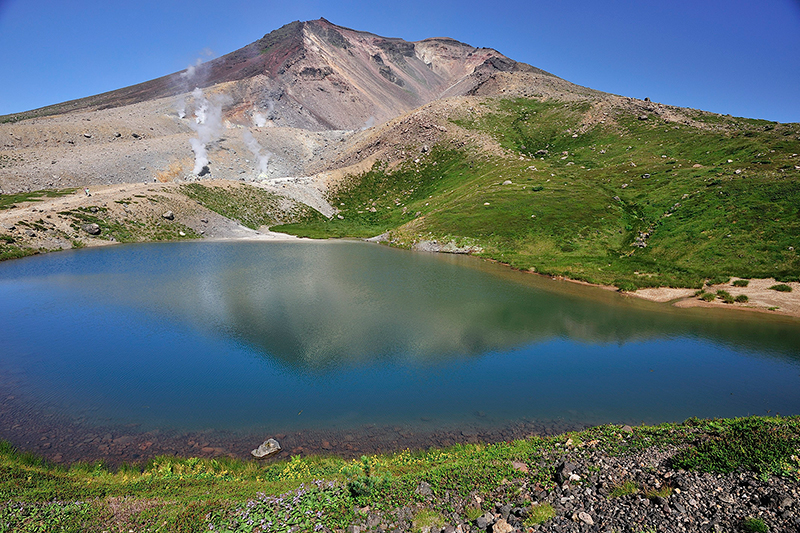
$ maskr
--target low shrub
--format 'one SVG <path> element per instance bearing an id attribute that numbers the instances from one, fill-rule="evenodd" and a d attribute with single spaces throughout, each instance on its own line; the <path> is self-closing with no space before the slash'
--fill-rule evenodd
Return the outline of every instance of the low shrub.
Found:
<path id="1" fill-rule="evenodd" d="M 738 295 L 734 298 L 735 302 L 740 303 L 745 303 L 749 301 L 749 297 L 747 295 L 741 294 L 739 295 Z"/>
<path id="2" fill-rule="evenodd" d="M 735 287 L 747 287 L 749 284 L 749 280 L 743 279 L 738 279 L 734 281 L 733 281 L 732 285 Z"/>
<path id="3" fill-rule="evenodd" d="M 732 295 L 728 292 L 724 290 L 719 290 L 716 292 L 716 296 L 720 299 L 726 304 L 730 304 L 734 302 Z"/>
<path id="4" fill-rule="evenodd" d="M 767 533 L 769 529 L 762 519 L 750 517 L 742 521 L 741 526 L 742 531 L 749 533 Z"/>
<path id="5" fill-rule="evenodd" d="M 793 290 L 792 289 L 789 285 L 785 284 L 777 284 L 770 287 L 769 288 L 770 290 L 774 290 L 780 292 L 790 292 Z"/>
<path id="6" fill-rule="evenodd" d="M 614 284 L 620 292 L 632 292 L 636 291 L 639 287 L 634 283 L 630 281 L 622 280 L 615 280 Z"/>
<path id="7" fill-rule="evenodd" d="M 715 285 L 727 283 L 730 279 L 730 277 L 728 276 L 719 275 L 711 277 L 710 278 L 706 280 L 706 285 L 711 286 L 711 285 Z"/>

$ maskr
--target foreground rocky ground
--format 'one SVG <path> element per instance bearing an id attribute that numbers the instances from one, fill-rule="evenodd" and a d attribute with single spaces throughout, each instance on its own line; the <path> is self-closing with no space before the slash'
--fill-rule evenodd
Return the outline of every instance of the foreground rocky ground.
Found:
<path id="1" fill-rule="evenodd" d="M 688 420 L 684 423 L 637 427 L 609 425 L 547 437 L 534 436 L 495 444 L 475 443 L 346 459 L 338 455 L 307 455 L 290 453 L 290 457 L 243 461 L 219 456 L 214 459 L 161 455 L 142 465 L 130 465 L 111 470 L 102 463 L 74 463 L 70 467 L 56 466 L 0 442 L 0 531 L 236 531 L 368 533 L 423 533 L 602 532 L 633 533 L 668 532 L 800 532 L 800 419 L 751 417 L 742 419 Z"/>
<path id="2" fill-rule="evenodd" d="M 797 480 L 746 472 L 723 474 L 691 472 L 670 467 L 668 459 L 678 451 L 674 448 L 648 450 L 630 457 L 613 457 L 587 444 L 581 447 L 565 446 L 554 477 L 555 486 L 549 489 L 523 479 L 529 468 L 520 463 L 515 466 L 523 477 L 509 481 L 485 499 L 473 493 L 467 500 L 459 500 L 448 494 L 433 494 L 430 485 L 422 481 L 416 491 L 424 501 L 420 505 L 385 513 L 362 508 L 362 516 L 346 530 L 351 533 L 425 531 L 433 533 L 476 532 L 506 533 L 528 531 L 567 532 L 621 532 L 762 531 L 787 532 L 800 531 Z M 421 508 L 451 506 L 457 510 L 451 516 L 441 515 L 431 524 L 414 523 Z M 477 513 L 483 511 L 473 520 L 463 518 Z"/>

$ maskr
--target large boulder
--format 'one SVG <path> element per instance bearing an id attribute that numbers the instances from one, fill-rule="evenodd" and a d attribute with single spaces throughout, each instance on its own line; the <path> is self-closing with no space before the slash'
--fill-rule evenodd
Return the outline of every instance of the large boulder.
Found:
<path id="1" fill-rule="evenodd" d="M 92 224 L 86 224 L 82 226 L 82 229 L 87 233 L 91 235 L 98 235 L 101 233 L 101 229 L 99 225 L 95 223 L 90 223 Z"/>
<path id="2" fill-rule="evenodd" d="M 279 443 L 274 439 L 270 438 L 262 443 L 258 448 L 251 451 L 252 455 L 257 458 L 264 458 L 274 454 L 280 451 L 281 447 Z"/>

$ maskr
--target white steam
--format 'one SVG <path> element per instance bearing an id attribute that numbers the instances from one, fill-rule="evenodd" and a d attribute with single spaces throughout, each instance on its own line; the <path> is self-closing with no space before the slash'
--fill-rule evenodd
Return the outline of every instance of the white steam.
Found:
<path id="1" fill-rule="evenodd" d="M 273 112 L 275 104 L 271 99 L 266 101 L 266 114 L 262 113 L 258 109 L 254 107 L 253 114 L 253 124 L 257 127 L 264 127 L 268 125 L 268 122 Z"/>
<path id="2" fill-rule="evenodd" d="M 209 162 L 207 151 L 207 144 L 212 141 L 218 139 L 222 130 L 222 107 L 225 102 L 225 98 L 218 98 L 212 101 L 206 98 L 201 88 L 195 88 L 192 94 L 195 105 L 195 123 L 190 122 L 190 126 L 196 133 L 196 137 L 189 140 L 195 155 L 195 164 L 193 172 L 197 176 Z"/>
<path id="3" fill-rule="evenodd" d="M 194 80 L 197 74 L 197 68 L 201 65 L 202 61 L 199 57 L 193 65 L 189 65 L 185 71 L 180 73 L 180 76 L 183 80 L 183 92 L 187 92 L 190 83 L 195 83 L 195 85 L 201 85 Z M 176 111 L 180 119 L 186 118 L 186 105 L 185 96 L 181 96 L 176 103 Z"/>
<path id="4" fill-rule="evenodd" d="M 263 148 L 253 136 L 249 130 L 245 129 L 243 132 L 243 139 L 246 146 L 253 154 L 256 159 L 258 169 L 260 174 L 264 174 L 266 172 L 269 161 L 272 156 L 270 152 L 265 150 L 264 154 L 261 153 Z"/>
<path id="5" fill-rule="evenodd" d="M 371 116 L 365 121 L 364 125 L 361 129 L 362 131 L 370 128 L 374 126 L 376 121 L 375 117 Z"/>

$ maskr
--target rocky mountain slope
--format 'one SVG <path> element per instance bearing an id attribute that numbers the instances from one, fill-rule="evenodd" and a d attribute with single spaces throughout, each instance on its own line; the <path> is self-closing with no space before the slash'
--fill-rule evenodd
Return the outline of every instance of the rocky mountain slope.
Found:
<path id="1" fill-rule="evenodd" d="M 291 23 L 230 54 L 174 74 L 115 91 L 0 118 L 0 192 L 17 192 L 44 188 L 138 182 L 167 181 L 192 173 L 199 174 L 205 165 L 189 140 L 196 137 L 215 177 L 229 179 L 306 175 L 330 167 L 353 134 L 443 97 L 497 91 L 494 76 L 499 73 L 525 73 L 541 83 L 570 93 L 576 87 L 529 65 L 518 63 L 491 49 L 477 48 L 444 37 L 411 42 L 338 27 L 323 19 Z"/>
<path id="2" fill-rule="evenodd" d="M 463 94 L 478 86 L 487 75 L 498 71 L 546 73 L 528 65 L 518 63 L 491 49 L 473 47 L 448 38 L 432 38 L 417 42 L 407 42 L 398 38 L 386 38 L 337 26 L 323 19 L 290 23 L 243 48 L 214 60 L 141 84 L 94 96 L 11 116 L 15 118 L 61 114 L 68 112 L 117 108 L 168 97 L 180 97 L 197 87 L 204 89 L 223 83 L 228 99 L 225 116 L 233 120 L 244 118 L 247 123 L 258 112 L 282 125 L 313 130 L 359 128 L 370 119 L 381 122 L 443 96 Z"/>

